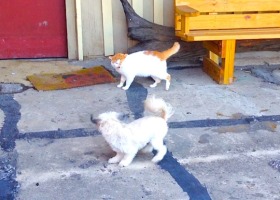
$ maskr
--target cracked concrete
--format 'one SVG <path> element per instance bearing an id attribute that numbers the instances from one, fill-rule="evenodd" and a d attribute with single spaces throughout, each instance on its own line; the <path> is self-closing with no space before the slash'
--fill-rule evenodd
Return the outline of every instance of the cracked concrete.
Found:
<path id="1" fill-rule="evenodd" d="M 253 74 L 252 68 L 272 69 L 272 73 L 276 78 L 280 61 L 274 53 L 271 60 L 262 54 L 245 54 L 237 58 L 236 64 L 243 62 L 243 66 L 237 64 L 235 72 L 236 80 L 232 85 L 217 85 L 199 67 L 189 68 L 169 67 L 172 78 L 170 90 L 165 92 L 163 83 L 154 88 L 149 88 L 151 80 L 147 78 L 137 78 L 128 92 L 117 88 L 115 83 L 46 92 L 34 90 L 25 79 L 26 73 L 49 71 L 61 65 L 68 70 L 101 64 L 108 65 L 108 59 L 101 59 L 84 62 L 70 61 L 20 61 L 14 66 L 14 61 L 0 61 L 0 71 L 5 65 L 3 84 L 23 84 L 29 87 L 21 92 L 7 92 L 0 94 L 0 121 L 1 139 L 0 162 L 0 198 L 25 200 L 40 199 L 167 199 L 211 199 L 215 200 L 236 199 L 260 200 L 265 199 L 279 200 L 279 171 L 275 167 L 280 157 L 280 110 L 279 106 L 280 96 L 280 86 Z M 150 161 L 153 155 L 139 153 L 131 165 L 125 169 L 115 165 L 110 165 L 106 162 L 114 153 L 90 121 L 90 114 L 96 115 L 106 111 L 119 111 L 130 115 L 128 122 L 142 115 L 142 100 L 151 93 L 161 97 L 175 107 L 175 113 L 170 119 L 169 124 L 170 128 L 165 141 L 169 151 L 164 160 L 156 165 Z M 26 65 L 27 70 L 16 78 L 10 72 Z M 254 55 L 259 58 L 257 64 Z M 38 70 L 35 66 L 42 66 Z"/>

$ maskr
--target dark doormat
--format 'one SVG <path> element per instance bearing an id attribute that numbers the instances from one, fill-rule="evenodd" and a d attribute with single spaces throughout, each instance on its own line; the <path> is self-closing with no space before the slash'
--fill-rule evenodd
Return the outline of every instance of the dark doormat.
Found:
<path id="1" fill-rule="evenodd" d="M 95 66 L 93 67 L 79 70 L 71 72 L 66 73 L 54 74 L 35 74 L 27 77 L 27 78 L 33 85 L 37 90 L 56 90 L 72 88 L 100 84 L 116 82 L 116 80 L 114 76 L 107 70 L 102 66 Z"/>

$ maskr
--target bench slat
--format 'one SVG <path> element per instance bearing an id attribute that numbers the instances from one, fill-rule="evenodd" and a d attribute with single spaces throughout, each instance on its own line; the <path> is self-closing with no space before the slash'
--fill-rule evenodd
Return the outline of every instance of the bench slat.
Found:
<path id="1" fill-rule="evenodd" d="M 280 13 L 260 13 L 258 14 L 247 14 L 215 15 L 202 15 L 195 17 L 190 17 L 189 20 L 189 28 L 190 30 L 195 29 L 199 30 L 204 29 L 226 29 L 247 28 L 259 28 L 280 27 Z"/>
<path id="2" fill-rule="evenodd" d="M 187 35 L 184 37 L 182 37 L 182 40 L 193 41 L 200 41 L 221 40 L 226 40 L 233 39 L 237 40 L 242 39 L 267 39 L 280 38 L 280 28 L 267 28 L 265 29 L 248 29 L 228 30 L 202 30 L 192 31 Z"/>
<path id="3" fill-rule="evenodd" d="M 199 11 L 187 6 L 176 6 L 176 13 L 182 15 L 190 17 L 193 16 L 197 16 L 201 13 Z"/>
<path id="4" fill-rule="evenodd" d="M 217 0 L 175 0 L 175 4 L 176 6 L 181 5 L 188 5 L 188 6 L 201 12 L 237 12 L 258 11 L 271 11 L 280 10 L 280 0 Z"/>

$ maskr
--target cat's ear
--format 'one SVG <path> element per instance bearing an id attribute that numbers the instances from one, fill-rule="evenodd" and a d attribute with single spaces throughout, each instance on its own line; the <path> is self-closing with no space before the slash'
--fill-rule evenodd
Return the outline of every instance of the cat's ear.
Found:
<path id="1" fill-rule="evenodd" d="M 113 57 L 111 56 L 109 56 L 109 58 L 111 61 Z"/>

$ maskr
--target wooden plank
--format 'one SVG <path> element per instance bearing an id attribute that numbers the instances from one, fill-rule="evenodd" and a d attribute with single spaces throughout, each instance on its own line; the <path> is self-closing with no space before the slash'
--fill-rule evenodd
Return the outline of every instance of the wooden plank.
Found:
<path id="1" fill-rule="evenodd" d="M 262 13 L 258 14 L 245 14 L 211 15 L 202 15 L 195 17 L 191 17 L 189 18 L 190 22 L 190 29 L 198 30 L 205 29 L 226 29 L 247 28 L 259 28 L 264 27 L 262 28 L 280 27 L 280 13 Z"/>
<path id="2" fill-rule="evenodd" d="M 140 16 L 143 17 L 144 10 L 143 9 L 143 0 L 132 0 L 132 3 L 131 4 L 136 13 Z"/>
<path id="3" fill-rule="evenodd" d="M 235 12 L 254 11 L 271 11 L 280 10 L 280 0 L 176 0 L 176 5 L 187 5 L 201 12 Z"/>
<path id="4" fill-rule="evenodd" d="M 181 17 L 181 33 L 182 35 L 187 34 L 188 34 L 190 30 L 189 27 L 189 18 L 182 16 Z"/>
<path id="5" fill-rule="evenodd" d="M 179 37 L 183 40 L 186 41 L 190 41 L 188 40 L 187 40 L 186 36 L 180 31 L 176 31 L 175 34 L 175 36 Z"/>
<path id="6" fill-rule="evenodd" d="M 75 0 L 67 0 L 66 2 L 65 0 L 66 8 L 66 14 L 67 32 L 67 36 L 68 54 L 68 59 L 77 59 L 78 57 L 77 48 L 78 50 L 77 44 L 77 40 L 76 23 L 75 12 L 76 14 L 75 7 Z"/>
<path id="7" fill-rule="evenodd" d="M 114 54 L 114 45 L 113 32 L 113 28 L 112 9 L 112 0 L 102 0 L 102 7 L 103 25 L 104 43 L 104 52 L 105 56 L 112 55 Z"/>
<path id="8" fill-rule="evenodd" d="M 123 7 L 120 1 L 112 0 L 113 12 L 113 23 L 114 43 L 114 52 L 116 53 L 120 52 L 122 53 L 126 53 L 128 49 L 129 48 L 135 45 L 135 41 L 130 39 L 127 35 L 128 35 L 127 26 L 126 15 L 125 15 Z M 132 3 L 132 0 L 128 0 L 128 2 L 131 6 Z"/>
<path id="9" fill-rule="evenodd" d="M 218 43 L 214 41 L 204 41 L 203 43 L 203 47 L 212 52 L 220 56 L 221 58 L 221 49 L 219 43 Z"/>
<path id="10" fill-rule="evenodd" d="M 187 17 L 194 17 L 199 15 L 200 13 L 199 11 L 188 6 L 184 6 L 186 5 L 182 6 L 176 6 L 175 10 L 176 12 L 177 13 L 181 15 L 183 15 Z"/>
<path id="11" fill-rule="evenodd" d="M 103 32 L 102 28 L 103 26 L 102 13 L 102 9 L 101 0 L 96 1 L 88 0 L 82 0 L 82 13 L 83 35 L 83 41 L 84 39 L 83 47 L 84 59 L 91 58 L 95 56 L 103 56 L 104 54 L 104 45 Z M 96 27 L 100 27 L 101 28 L 96 28 Z"/>
<path id="12" fill-rule="evenodd" d="M 209 58 L 208 57 L 204 57 L 203 60 L 203 71 L 207 74 L 215 81 L 220 84 L 221 83 L 223 71 L 220 66 Z"/>
<path id="13" fill-rule="evenodd" d="M 154 0 L 154 23 L 158 24 L 163 25 L 163 0 Z"/>
<path id="14" fill-rule="evenodd" d="M 143 0 L 129 0 L 132 2 L 130 3 L 133 8 L 138 15 L 142 17 L 144 16 L 144 5 Z M 129 37 L 127 43 L 128 43 L 128 47 L 130 47 L 135 46 L 138 42 L 134 40 L 131 40 Z"/>
<path id="15" fill-rule="evenodd" d="M 235 39 L 239 40 L 244 39 L 265 39 L 280 38 L 280 28 L 267 28 L 265 29 L 247 29 L 227 30 L 210 30 L 192 31 L 186 36 L 181 38 L 182 40 L 189 41 L 203 41 L 220 40 Z"/>
<path id="16" fill-rule="evenodd" d="M 166 26 L 170 27 L 174 27 L 174 1 L 170 0 L 164 0 L 163 5 L 163 25 Z"/>
<path id="17" fill-rule="evenodd" d="M 144 18 L 149 21 L 152 22 L 153 22 L 153 1 L 149 0 L 143 0 L 143 8 L 144 6 L 143 13 L 144 11 L 143 15 L 143 19 Z"/>
<path id="18" fill-rule="evenodd" d="M 175 1 L 175 6 L 188 5 L 189 5 L 189 2 L 186 0 L 175 0 L 174 3 Z"/>
<path id="19" fill-rule="evenodd" d="M 82 22 L 81 5 L 81 0 L 76 0 L 76 13 L 77 35 L 78 52 L 78 58 L 79 60 L 83 60 L 83 36 L 82 32 L 83 32 L 82 26 Z"/>
<path id="20" fill-rule="evenodd" d="M 181 15 L 178 15 L 176 12 L 174 20 L 175 20 L 174 24 L 175 22 L 175 31 L 180 31 L 181 29 Z"/>

